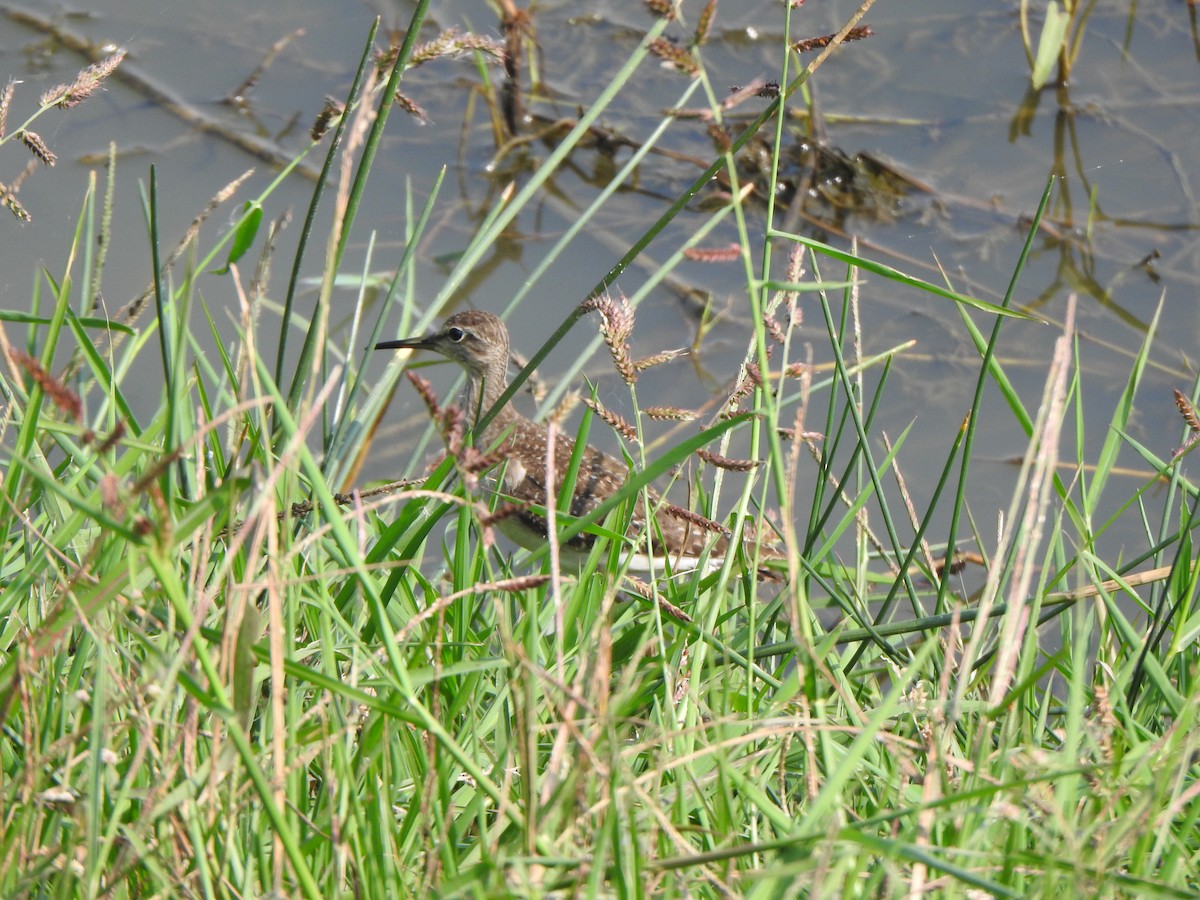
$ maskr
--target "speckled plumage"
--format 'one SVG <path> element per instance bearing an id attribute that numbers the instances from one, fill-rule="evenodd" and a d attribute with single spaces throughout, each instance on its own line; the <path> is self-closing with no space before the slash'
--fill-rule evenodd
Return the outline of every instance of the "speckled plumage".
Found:
<path id="1" fill-rule="evenodd" d="M 494 405 L 508 387 L 509 337 L 505 323 L 489 312 L 470 310 L 453 314 L 429 337 L 381 343 L 380 348 L 430 349 L 460 364 L 467 372 L 466 410 L 473 424 Z M 549 436 L 547 427 L 523 416 L 509 404 L 504 405 L 476 438 L 476 445 L 483 451 L 497 450 L 507 459 L 503 466 L 502 493 L 518 502 L 545 507 L 559 496 L 576 445 L 570 436 L 556 434 L 554 463 L 555 481 L 550 496 L 547 492 L 546 452 Z M 651 541 L 659 572 L 663 570 L 662 556 L 669 556 L 671 568 L 690 569 L 713 535 L 700 526 L 671 514 L 671 507 L 649 488 L 646 493 L 657 523 Z M 569 513 L 575 517 L 584 516 L 622 487 L 628 475 L 628 466 L 619 460 L 586 445 L 576 477 Z M 499 529 L 518 544 L 531 549 L 544 545 L 547 538 L 546 519 L 526 508 L 496 524 Z M 562 553 L 577 558 L 589 551 L 595 536 L 584 532 L 572 540 Z M 645 505 L 639 500 L 630 530 L 631 535 L 642 530 L 645 519 Z M 728 542 L 719 537 L 713 555 L 719 558 Z"/>

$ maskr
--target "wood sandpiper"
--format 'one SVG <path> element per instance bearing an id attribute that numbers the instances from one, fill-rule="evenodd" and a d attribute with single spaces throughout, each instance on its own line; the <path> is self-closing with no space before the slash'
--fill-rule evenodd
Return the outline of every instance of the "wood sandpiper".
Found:
<path id="1" fill-rule="evenodd" d="M 554 450 L 554 485 L 547 491 L 547 449 L 550 433 L 545 425 L 531 421 L 506 402 L 481 431 L 475 427 L 475 443 L 483 451 L 497 451 L 504 457 L 501 492 L 520 506 L 515 514 L 496 522 L 500 531 L 520 546 L 535 550 L 547 543 L 547 525 L 544 516 L 530 507 L 545 508 L 559 498 L 576 445 L 570 436 L 556 434 Z M 495 405 L 508 386 L 509 334 L 504 322 L 489 312 L 469 310 L 452 314 L 431 336 L 379 342 L 375 349 L 431 350 L 459 364 L 467 372 L 466 409 L 473 427 Z M 647 501 L 655 517 L 650 538 L 653 560 L 643 552 L 625 556 L 630 572 L 684 572 L 696 569 L 708 548 L 707 570 L 720 566 L 729 543 L 727 536 L 712 541 L 711 522 L 663 501 L 651 488 L 638 499 L 627 536 L 634 538 L 643 530 Z M 583 517 L 622 488 L 630 471 L 626 463 L 585 444 L 568 511 L 572 517 Z M 584 531 L 560 548 L 560 564 L 578 563 L 588 555 L 596 536 Z M 766 557 L 776 555 L 764 547 Z M 637 541 L 644 552 L 645 540 Z"/>

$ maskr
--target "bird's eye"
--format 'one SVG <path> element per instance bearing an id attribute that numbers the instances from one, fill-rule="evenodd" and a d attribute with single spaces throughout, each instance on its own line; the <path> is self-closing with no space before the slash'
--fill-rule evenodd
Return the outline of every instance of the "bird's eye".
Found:
<path id="1" fill-rule="evenodd" d="M 463 329 L 456 327 L 452 327 L 446 331 L 447 336 L 453 343 L 461 343 L 465 337 L 465 333 Z"/>

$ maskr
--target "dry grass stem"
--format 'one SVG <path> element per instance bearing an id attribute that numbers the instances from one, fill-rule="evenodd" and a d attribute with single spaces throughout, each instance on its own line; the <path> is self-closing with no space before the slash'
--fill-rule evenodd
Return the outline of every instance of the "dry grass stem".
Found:
<path id="1" fill-rule="evenodd" d="M 1038 567 L 1033 560 L 1034 553 L 1040 546 L 1049 508 L 1054 492 L 1053 487 L 1073 354 L 1076 295 L 1068 295 L 1062 334 L 1057 341 L 1030 451 L 1033 456 L 1024 513 L 1018 532 L 1009 538 L 1015 542 L 1016 553 L 1009 579 L 1009 601 L 997 641 L 997 650 L 988 697 L 997 710 L 1011 683 L 1031 613 L 1030 605 L 1023 600 L 1030 595 L 1030 587 Z"/>
<path id="2" fill-rule="evenodd" d="M 918 531 L 920 527 L 919 517 L 905 478 L 898 460 L 891 467 L 894 478 L 911 526 L 914 532 Z M 939 566 L 934 560 L 931 549 L 926 539 L 922 536 L 921 545 L 921 551 L 929 572 L 936 574 L 939 570 Z M 881 434 L 887 454 L 893 454 L 894 446 L 886 431 Z"/>

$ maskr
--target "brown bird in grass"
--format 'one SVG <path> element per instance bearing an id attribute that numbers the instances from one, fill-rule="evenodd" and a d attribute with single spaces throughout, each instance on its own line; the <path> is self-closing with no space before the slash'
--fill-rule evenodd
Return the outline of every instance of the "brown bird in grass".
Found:
<path id="1" fill-rule="evenodd" d="M 549 434 L 547 427 L 523 416 L 510 404 L 505 404 L 474 438 L 479 450 L 497 452 L 504 458 L 500 492 L 520 505 L 514 514 L 495 523 L 501 532 L 523 548 L 538 549 L 547 543 L 547 522 L 533 506 L 544 508 L 557 502 L 576 447 L 573 438 L 557 433 L 554 446 L 554 484 L 548 492 L 546 463 Z M 431 336 L 376 343 L 376 349 L 432 350 L 459 364 L 467 372 L 466 409 L 474 428 L 508 387 L 509 335 L 505 324 L 493 314 L 475 309 L 452 314 Z M 707 547 L 709 554 L 705 570 L 718 568 L 729 545 L 726 528 L 664 501 L 650 488 L 637 501 L 627 537 L 636 538 L 646 525 L 645 504 L 648 500 L 654 519 L 649 535 L 653 559 L 646 556 L 644 538 L 636 541 L 642 551 L 627 557 L 631 573 L 696 570 Z M 585 516 L 622 488 L 630 472 L 627 464 L 590 446 L 584 446 L 568 512 L 573 517 Z M 560 563 L 579 563 L 586 558 L 596 536 L 584 531 L 560 548 Z M 777 555 L 764 547 L 763 556 Z M 712 541 L 714 530 L 724 535 Z"/>

